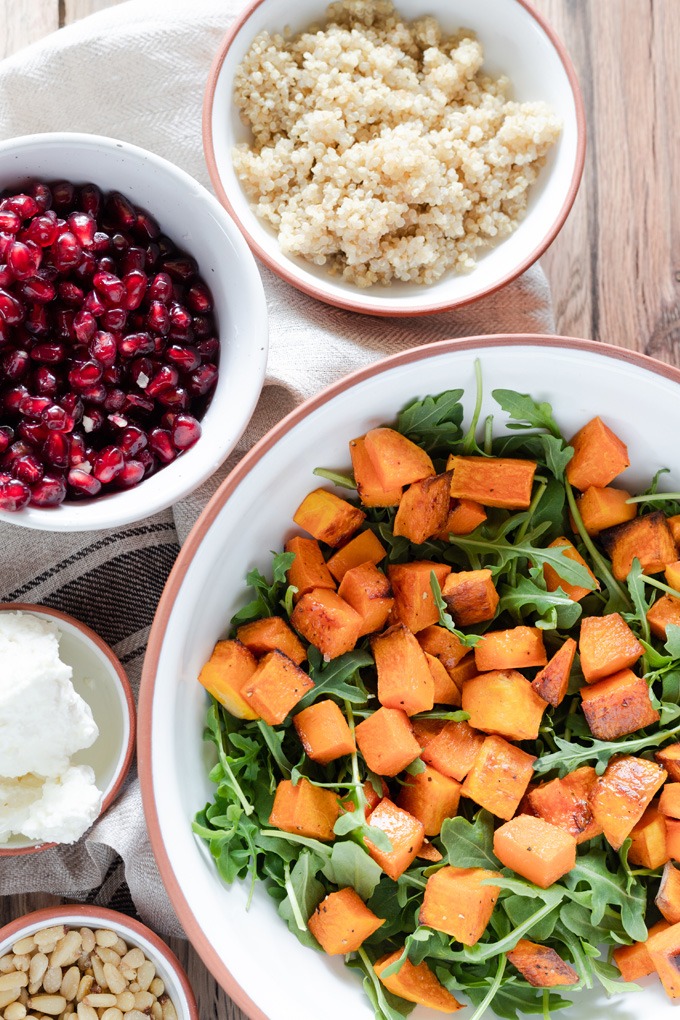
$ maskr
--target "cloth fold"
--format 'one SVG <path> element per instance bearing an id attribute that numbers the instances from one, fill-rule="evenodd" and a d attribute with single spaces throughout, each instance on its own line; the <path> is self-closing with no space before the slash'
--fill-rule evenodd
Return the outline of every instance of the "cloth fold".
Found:
<path id="1" fill-rule="evenodd" d="M 115 648 L 137 693 L 146 640 L 163 585 L 184 538 L 222 479 L 249 447 L 297 403 L 354 369 L 399 350 L 445 338 L 495 332 L 544 333 L 554 332 L 549 287 L 538 265 L 498 293 L 458 311 L 401 320 L 362 316 L 321 304 L 292 288 L 261 265 L 270 317 L 270 352 L 266 383 L 252 421 L 224 466 L 202 487 L 176 507 L 121 530 L 72 534 L 34 533 L 12 524 L 0 524 L 0 600 L 40 603 L 63 609 L 89 625 Z M 236 0 L 130 0 L 59 31 L 0 64 L 0 139 L 45 131 L 82 131 L 122 138 L 169 158 L 210 188 L 201 142 L 201 103 L 210 63 L 224 31 L 243 4 Z M 140 916 L 158 931 L 171 935 L 182 932 L 162 885 L 147 837 L 136 770 L 133 766 L 121 796 L 78 844 L 25 857 L 0 859 L 0 895 L 39 891 L 109 903 L 125 879 Z"/>

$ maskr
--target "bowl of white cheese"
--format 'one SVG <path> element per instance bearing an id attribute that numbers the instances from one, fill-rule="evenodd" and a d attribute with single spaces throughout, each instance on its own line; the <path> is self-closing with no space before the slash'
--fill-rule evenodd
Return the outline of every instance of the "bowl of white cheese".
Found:
<path id="1" fill-rule="evenodd" d="M 0 856 L 32 853 L 57 844 L 74 844 L 114 801 L 124 780 L 134 751 L 135 709 L 129 682 L 120 661 L 96 633 L 70 616 L 48 607 L 23 604 L 0 604 Z"/>

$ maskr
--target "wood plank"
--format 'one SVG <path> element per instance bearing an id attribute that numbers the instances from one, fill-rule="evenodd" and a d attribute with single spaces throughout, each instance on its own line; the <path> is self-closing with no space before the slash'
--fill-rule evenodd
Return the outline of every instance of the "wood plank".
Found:
<path id="1" fill-rule="evenodd" d="M 66 25 L 71 23 L 98 11 L 111 7 L 123 2 L 125 0 L 63 0 L 63 24 Z"/>
<path id="2" fill-rule="evenodd" d="M 13 53 L 45 36 L 59 27 L 59 0 L 0 0 L 0 59 Z"/>

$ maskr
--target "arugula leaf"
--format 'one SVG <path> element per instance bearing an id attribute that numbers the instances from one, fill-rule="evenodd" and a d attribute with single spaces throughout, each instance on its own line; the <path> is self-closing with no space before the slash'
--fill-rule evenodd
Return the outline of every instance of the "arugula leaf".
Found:
<path id="1" fill-rule="evenodd" d="M 546 621 L 552 611 L 555 615 L 555 625 L 561 629 L 569 629 L 575 625 L 581 615 L 581 607 L 579 603 L 572 600 L 560 586 L 554 591 L 548 591 L 538 583 L 539 577 L 534 580 L 526 576 L 520 576 L 514 587 L 505 584 L 499 588 L 500 599 L 497 612 L 509 611 L 513 615 L 521 618 L 525 609 L 532 610 L 537 613 L 541 621 Z"/>
<path id="2" fill-rule="evenodd" d="M 569 558 L 566 554 L 569 550 L 569 546 L 556 546 L 549 549 L 531 544 L 538 537 L 538 528 L 525 539 L 514 543 L 504 536 L 490 538 L 480 537 L 456 536 L 455 545 L 469 554 L 476 553 L 496 560 L 495 564 L 487 564 L 496 575 L 504 572 L 514 560 L 524 559 L 539 567 L 545 564 L 551 565 L 560 578 L 569 584 L 593 590 L 595 586 L 588 569 L 581 564 Z"/>
<path id="3" fill-rule="evenodd" d="M 272 553 L 273 558 L 272 565 L 273 580 L 270 584 L 256 567 L 248 573 L 246 579 L 247 585 L 255 591 L 255 598 L 235 614 L 231 620 L 231 627 L 235 628 L 244 623 L 259 619 L 276 614 L 283 592 L 283 587 L 286 583 L 286 573 L 290 568 L 295 557 L 295 553 Z"/>
<path id="4" fill-rule="evenodd" d="M 504 898 L 503 907 L 514 928 L 523 925 L 535 913 L 536 907 L 533 897 L 529 897 L 519 894 L 513 894 Z M 558 915 L 558 905 L 555 910 L 539 920 L 526 933 L 527 937 L 538 942 L 544 942 L 552 935 Z"/>
<path id="5" fill-rule="evenodd" d="M 338 487 L 345 488 L 356 491 L 357 485 L 352 475 L 346 474 L 328 469 L 317 467 L 311 472 L 316 476 L 321 477 L 331 482 Z"/>
<path id="6" fill-rule="evenodd" d="M 286 922 L 289 929 L 303 945 L 318 949 L 318 944 L 307 927 L 306 919 L 310 917 L 326 894 L 325 888 L 316 878 L 321 863 L 310 850 L 303 849 L 291 871 L 286 864 L 285 890 L 287 895 L 278 906 L 278 913 Z"/>
<path id="7" fill-rule="evenodd" d="M 436 396 L 428 396 L 421 400 L 415 400 L 401 411 L 397 420 L 396 429 L 408 438 L 422 447 L 429 453 L 439 449 L 448 449 L 460 439 L 464 409 L 460 401 L 464 391 L 460 389 L 446 391 Z"/>
<path id="8" fill-rule="evenodd" d="M 323 865 L 322 872 L 326 878 L 340 888 L 347 887 L 353 887 L 363 900 L 367 900 L 372 896 L 380 881 L 382 874 L 382 868 L 358 844 L 352 841 L 335 841 L 332 848 L 330 857 Z"/>
<path id="9" fill-rule="evenodd" d="M 537 403 L 530 395 L 507 389 L 497 389 L 492 391 L 492 396 L 501 407 L 517 425 L 508 424 L 508 428 L 538 428 L 545 429 L 558 439 L 562 438 L 560 430 L 554 418 L 551 405 L 546 402 Z"/>
<path id="10" fill-rule="evenodd" d="M 430 571 L 430 583 L 435 603 L 439 613 L 439 624 L 456 636 L 459 641 L 466 647 L 474 648 L 480 639 L 480 635 L 466 634 L 457 629 L 447 607 L 442 595 L 441 588 L 434 570 Z"/>
<path id="11" fill-rule="evenodd" d="M 666 642 L 664 647 L 667 652 L 673 659 L 680 660 L 680 627 L 673 624 L 669 624 L 666 629 Z"/>
<path id="12" fill-rule="evenodd" d="M 332 695 L 355 704 L 364 704 L 368 699 L 369 695 L 361 679 L 359 669 L 375 664 L 372 655 L 366 650 L 356 649 L 339 656 L 326 664 L 315 646 L 310 645 L 308 649 L 309 674 L 315 685 L 304 696 L 295 707 L 299 710 L 306 708 L 321 696 L 327 697 Z"/>
<path id="13" fill-rule="evenodd" d="M 654 734 L 608 742 L 589 737 L 581 738 L 589 742 L 586 744 L 576 743 L 555 735 L 554 740 L 558 750 L 552 753 L 539 757 L 534 764 L 534 771 L 538 774 L 544 774 L 558 768 L 560 778 L 584 764 L 595 764 L 597 773 L 602 774 L 610 758 L 615 754 L 634 754 L 639 751 L 658 746 L 672 737 L 680 733 L 680 725 L 670 729 L 660 730 Z"/>
<path id="14" fill-rule="evenodd" d="M 610 914 L 609 908 L 616 907 L 620 912 L 621 922 L 626 933 L 632 941 L 644 941 L 647 937 L 647 930 L 644 919 L 646 900 L 644 888 L 637 882 L 629 891 L 626 870 L 622 866 L 614 873 L 607 867 L 607 855 L 604 851 L 592 848 L 584 855 L 578 857 L 575 867 L 565 876 L 564 881 L 568 888 L 576 892 L 576 900 L 591 910 L 591 923 L 597 928 L 601 925 L 606 912 Z M 584 885 L 586 890 L 582 892 Z"/>
<path id="15" fill-rule="evenodd" d="M 500 456 L 517 455 L 530 459 L 535 460 L 541 465 L 545 466 L 554 477 L 553 481 L 563 483 L 565 476 L 566 469 L 573 456 L 573 448 L 566 443 L 562 438 L 546 433 L 521 433 L 510 437 L 503 437 L 495 441 L 493 447 L 494 454 Z M 524 426 L 513 426 L 517 428 L 524 428 Z"/>
<path id="16" fill-rule="evenodd" d="M 446 852 L 448 864 L 460 868 L 481 868 L 497 870 L 502 866 L 493 853 L 493 816 L 482 808 L 476 815 L 474 822 L 470 822 L 461 816 L 445 819 L 442 826 L 440 838 Z"/>

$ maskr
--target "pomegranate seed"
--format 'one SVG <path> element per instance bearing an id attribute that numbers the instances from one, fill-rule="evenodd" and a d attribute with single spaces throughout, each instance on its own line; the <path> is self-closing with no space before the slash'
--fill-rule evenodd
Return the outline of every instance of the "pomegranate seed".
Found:
<path id="1" fill-rule="evenodd" d="M 125 404 L 126 394 L 122 389 L 115 387 L 107 390 L 103 405 L 106 411 L 121 411 Z"/>
<path id="2" fill-rule="evenodd" d="M 169 306 L 170 326 L 170 334 L 173 338 L 188 339 L 192 338 L 192 318 L 188 310 L 178 303 L 174 302 Z"/>
<path id="3" fill-rule="evenodd" d="M 126 459 L 134 458 L 137 453 L 146 448 L 148 441 L 146 433 L 135 426 L 128 426 L 118 440 L 118 444 Z"/>
<path id="4" fill-rule="evenodd" d="M 106 310 L 106 307 L 99 296 L 93 289 L 86 296 L 82 306 L 83 310 L 89 312 L 96 317 L 103 315 Z"/>
<path id="5" fill-rule="evenodd" d="M 204 339 L 212 336 L 215 331 L 215 325 L 211 316 L 195 315 L 192 319 L 192 325 L 194 333 L 197 338 Z"/>
<path id="6" fill-rule="evenodd" d="M 0 312 L 9 326 L 17 325 L 23 321 L 24 315 L 24 308 L 22 303 L 4 289 L 0 289 Z"/>
<path id="7" fill-rule="evenodd" d="M 105 419 L 104 414 L 100 411 L 98 407 L 92 406 L 87 406 L 84 411 L 82 421 L 83 429 L 86 434 L 99 431 L 104 424 Z"/>
<path id="8" fill-rule="evenodd" d="M 189 449 L 200 437 L 202 431 L 201 426 L 197 419 L 188 414 L 181 413 L 176 415 L 171 428 L 171 436 L 173 444 L 177 450 Z"/>
<path id="9" fill-rule="evenodd" d="M 145 249 L 135 246 L 131 246 L 125 252 L 122 257 L 121 263 L 121 267 L 125 275 L 137 271 L 144 271 L 147 259 Z"/>
<path id="10" fill-rule="evenodd" d="M 153 428 L 149 434 L 149 449 L 164 463 L 170 463 L 178 455 L 173 445 L 171 435 L 169 431 L 158 428 Z"/>
<path id="11" fill-rule="evenodd" d="M 189 288 L 186 296 L 187 304 L 192 311 L 198 314 L 205 314 L 211 312 L 213 308 L 213 302 L 211 293 L 206 284 L 201 281 L 195 281 Z"/>
<path id="12" fill-rule="evenodd" d="M 28 190 L 36 203 L 40 212 L 43 212 L 50 209 L 53 203 L 53 199 L 52 192 L 47 185 L 38 182 L 33 184 Z"/>
<path id="13" fill-rule="evenodd" d="M 154 347 L 152 339 L 148 333 L 140 332 L 131 334 L 121 339 L 118 345 L 118 350 L 121 357 L 130 358 L 139 355 L 151 353 Z"/>
<path id="14" fill-rule="evenodd" d="M 167 386 L 160 390 L 157 394 L 155 398 L 161 406 L 177 411 L 187 410 L 190 402 L 190 398 L 187 390 L 182 387 L 176 386 Z"/>
<path id="15" fill-rule="evenodd" d="M 129 366 L 128 375 L 131 382 L 135 384 L 141 389 L 145 390 L 149 383 L 155 372 L 155 366 L 151 359 L 145 356 L 141 356 L 134 359 Z"/>
<path id="16" fill-rule="evenodd" d="M 66 349 L 63 343 L 52 341 L 38 344 L 30 350 L 30 356 L 35 361 L 51 364 L 58 363 L 66 359 Z"/>
<path id="17" fill-rule="evenodd" d="M 145 296 L 148 283 L 148 280 L 145 274 L 139 270 L 134 270 L 124 276 L 122 280 L 125 293 L 123 301 L 124 307 L 130 311 L 137 309 L 141 304 Z"/>
<path id="18" fill-rule="evenodd" d="M 109 234 L 103 231 L 95 231 L 93 242 L 92 250 L 100 255 L 104 253 L 109 252 L 112 246 L 112 240 Z"/>
<path id="19" fill-rule="evenodd" d="M 68 217 L 67 222 L 71 232 L 75 237 L 79 245 L 84 249 L 89 249 L 93 247 L 96 228 L 96 221 L 88 212 L 73 212 Z"/>
<path id="20" fill-rule="evenodd" d="M 11 469 L 11 465 L 18 459 L 34 452 L 34 447 L 29 441 L 25 441 L 20 439 L 11 444 L 4 456 L 2 462 L 3 466 Z"/>
<path id="21" fill-rule="evenodd" d="M 219 340 L 213 337 L 206 340 L 202 340 L 196 344 L 196 348 L 199 352 L 203 362 L 212 362 L 216 359 L 219 352 Z"/>
<path id="22" fill-rule="evenodd" d="M 127 487 L 131 487 L 138 484 L 144 477 L 145 473 L 145 466 L 141 461 L 135 460 L 128 460 L 125 464 L 122 470 L 116 478 L 116 483 L 121 486 Z"/>
<path id="23" fill-rule="evenodd" d="M 187 386 L 189 393 L 194 396 L 204 396 L 213 388 L 217 381 L 218 371 L 217 367 L 213 364 L 208 363 L 202 366 L 189 375 Z"/>
<path id="24" fill-rule="evenodd" d="M 0 288 L 4 289 L 15 282 L 14 275 L 6 264 L 0 264 Z"/>
<path id="25" fill-rule="evenodd" d="M 121 331 L 125 326 L 127 318 L 127 312 L 122 308 L 108 308 L 104 313 L 102 317 L 102 325 L 106 330 Z"/>
<path id="26" fill-rule="evenodd" d="M 71 432 L 75 425 L 74 417 L 68 413 L 66 409 L 57 404 L 53 404 L 42 413 L 42 418 L 50 431 L 67 432 Z"/>
<path id="27" fill-rule="evenodd" d="M 61 470 L 65 470 L 69 465 L 70 457 L 72 446 L 72 440 L 69 436 L 62 432 L 51 431 L 45 440 L 42 449 L 42 454 L 45 461 L 52 467 Z"/>
<path id="28" fill-rule="evenodd" d="M 168 388 L 176 388 L 179 380 L 179 375 L 176 369 L 169 365 L 163 365 L 147 385 L 146 390 L 147 396 L 154 398 L 158 397 Z"/>
<path id="29" fill-rule="evenodd" d="M 6 258 L 6 255 L 10 245 L 14 242 L 15 236 L 5 232 L 0 232 L 0 262 L 4 262 Z"/>
<path id="30" fill-rule="evenodd" d="M 165 353 L 169 361 L 181 371 L 189 373 L 199 367 L 201 363 L 201 357 L 197 349 L 191 346 L 181 347 L 177 345 L 173 345 L 168 347 Z"/>
<path id="31" fill-rule="evenodd" d="M 103 331 L 98 331 L 94 335 L 89 346 L 89 352 L 94 360 L 103 366 L 110 366 L 114 364 L 117 357 L 118 349 L 115 338 L 111 333 Z"/>
<path id="32" fill-rule="evenodd" d="M 88 183 L 81 186 L 79 194 L 79 204 L 82 206 L 83 210 L 96 220 L 100 214 L 102 206 L 102 192 L 97 186 L 91 183 Z"/>
<path id="33" fill-rule="evenodd" d="M 31 449 L 40 447 L 45 441 L 50 432 L 44 422 L 40 421 L 31 421 L 23 419 L 17 426 L 17 433 L 23 441 L 29 444 Z"/>
<path id="34" fill-rule="evenodd" d="M 75 266 L 80 262 L 83 251 L 74 234 L 67 231 L 59 236 L 51 248 L 53 263 L 60 270 L 66 270 Z"/>
<path id="35" fill-rule="evenodd" d="M 4 392 L 3 402 L 5 410 L 12 412 L 20 412 L 21 403 L 26 396 L 28 396 L 28 391 L 26 387 L 21 384 Z"/>
<path id="36" fill-rule="evenodd" d="M 43 250 L 32 242 L 25 243 L 20 241 L 15 241 L 9 247 L 7 253 L 7 264 L 17 280 L 26 280 L 35 275 L 40 265 Z"/>
<path id="37" fill-rule="evenodd" d="M 23 297 L 32 303 L 46 304 L 55 299 L 56 291 L 54 284 L 37 276 L 33 276 L 22 284 L 21 291 Z"/>
<path id="38" fill-rule="evenodd" d="M 40 419 L 44 411 L 51 406 L 51 400 L 47 397 L 38 397 L 27 395 L 22 399 L 20 407 L 21 414 L 32 419 Z"/>
<path id="39" fill-rule="evenodd" d="M 172 279 L 181 283 L 188 283 L 198 273 L 198 265 L 192 257 L 185 255 L 165 259 L 163 265 L 164 270 L 170 275 Z"/>
<path id="40" fill-rule="evenodd" d="M 115 365 L 105 367 L 102 376 L 102 380 L 106 386 L 115 387 L 121 382 L 122 376 L 121 366 L 118 364 L 113 364 Z"/>
<path id="41" fill-rule="evenodd" d="M 129 393 L 126 396 L 125 403 L 122 409 L 125 413 L 134 414 L 149 414 L 153 412 L 155 403 L 139 394 Z"/>
<path id="42" fill-rule="evenodd" d="M 33 304 L 28 308 L 24 322 L 24 326 L 29 333 L 35 336 L 45 336 L 49 331 L 49 322 L 47 309 L 45 305 L 41 304 Z"/>
<path id="43" fill-rule="evenodd" d="M 94 287 L 102 296 L 104 303 L 110 308 L 120 306 L 125 296 L 125 288 L 121 280 L 111 272 L 100 271 L 94 274 L 93 281 Z"/>
<path id="44" fill-rule="evenodd" d="M 146 324 L 150 330 L 163 336 L 167 335 L 170 330 L 171 323 L 170 314 L 166 305 L 159 300 L 155 300 L 150 303 Z"/>
<path id="45" fill-rule="evenodd" d="M 159 420 L 159 424 L 161 428 L 171 431 L 174 421 L 177 416 L 176 412 L 168 411 L 164 411 Z"/>
<path id="46" fill-rule="evenodd" d="M 77 420 L 79 420 L 83 413 L 83 404 L 81 399 L 77 394 L 70 392 L 62 397 L 60 404 L 69 414 Z"/>
<path id="47" fill-rule="evenodd" d="M 114 233 L 111 239 L 111 243 L 115 250 L 121 254 L 127 251 L 130 246 L 130 242 L 126 236 L 120 233 Z"/>
<path id="48" fill-rule="evenodd" d="M 16 459 L 12 465 L 12 472 L 15 477 L 27 485 L 33 485 L 40 481 L 44 474 L 44 466 L 34 454 L 27 454 Z"/>
<path id="49" fill-rule="evenodd" d="M 166 273 L 162 272 L 155 275 L 149 287 L 149 296 L 152 301 L 160 301 L 165 304 L 169 303 L 173 295 L 173 284 L 170 276 Z"/>
<path id="50" fill-rule="evenodd" d="M 125 196 L 117 192 L 112 192 L 107 199 L 106 206 L 107 212 L 113 219 L 121 229 L 131 230 L 135 225 L 137 220 L 137 214 L 134 208 Z"/>
<path id="51" fill-rule="evenodd" d="M 14 512 L 22 509 L 27 506 L 31 498 L 31 491 L 23 482 L 17 479 L 0 480 L 0 510 Z"/>
<path id="52" fill-rule="evenodd" d="M 17 212 L 10 209 L 0 209 L 0 231 L 7 232 L 11 234 L 16 234 L 21 227 L 22 221 Z"/>
<path id="53" fill-rule="evenodd" d="M 31 241 L 42 248 L 50 246 L 57 240 L 58 232 L 56 217 L 45 215 L 39 215 L 32 220 L 23 235 L 23 239 Z"/>
<path id="54" fill-rule="evenodd" d="M 92 497 L 97 495 L 100 491 L 102 487 L 102 483 L 92 474 L 80 467 L 74 467 L 69 470 L 67 477 L 68 485 L 79 495 Z"/>
<path id="55" fill-rule="evenodd" d="M 98 363 L 94 361 L 89 361 L 73 367 L 69 373 L 68 377 L 70 385 L 78 392 L 83 392 L 100 380 L 102 375 L 102 366 Z"/>
<path id="56" fill-rule="evenodd" d="M 39 395 L 51 396 L 55 396 L 59 390 L 60 381 L 54 373 L 50 369 L 45 366 L 39 366 L 32 374 L 31 380 L 32 386 Z"/>
<path id="57" fill-rule="evenodd" d="M 2 425 L 0 428 L 0 454 L 4 454 L 4 453 L 12 442 L 14 437 L 14 431 L 9 425 Z"/>
<path id="58" fill-rule="evenodd" d="M 82 310 L 76 313 L 73 322 L 73 328 L 76 338 L 82 343 L 88 343 L 94 336 L 97 331 L 97 323 L 95 317 L 88 311 Z"/>
<path id="59" fill-rule="evenodd" d="M 97 262 L 94 255 L 91 251 L 83 251 L 80 261 L 76 267 L 72 269 L 72 273 L 80 280 L 87 283 L 91 279 L 97 268 Z"/>
<path id="60" fill-rule="evenodd" d="M 156 266 L 160 257 L 160 249 L 159 245 L 152 241 L 145 249 L 146 263 L 147 270 Z"/>
<path id="61" fill-rule="evenodd" d="M 78 433 L 74 433 L 71 437 L 69 453 L 69 465 L 75 466 L 87 462 L 86 443 L 84 437 Z M 55 436 L 60 435 L 55 433 Z"/>
<path id="62" fill-rule="evenodd" d="M 37 215 L 40 210 L 35 200 L 30 196 L 26 194 L 17 194 L 2 201 L 0 208 L 13 211 L 18 214 L 22 221 Z"/>
<path id="63" fill-rule="evenodd" d="M 117 446 L 105 446 L 98 454 L 95 459 L 93 471 L 95 477 L 103 484 L 109 484 L 123 470 L 125 462 L 122 451 Z"/>
<path id="64" fill-rule="evenodd" d="M 160 234 L 160 228 L 155 219 L 146 212 L 138 212 L 137 219 L 134 230 L 137 235 L 144 240 L 152 241 L 158 238 Z"/>
<path id="65" fill-rule="evenodd" d="M 103 405 L 107 395 L 107 389 L 102 383 L 98 383 L 82 391 L 83 400 L 94 405 Z"/>
<path id="66" fill-rule="evenodd" d="M 160 466 L 158 460 L 152 452 L 148 449 L 144 449 L 134 458 L 143 465 L 145 473 L 145 477 L 148 477 L 156 472 Z"/>
<path id="67" fill-rule="evenodd" d="M 84 297 L 84 292 L 81 287 L 69 280 L 63 280 L 59 282 L 57 293 L 60 301 L 66 305 L 78 307 L 83 303 Z"/>
<path id="68" fill-rule="evenodd" d="M 76 189 L 72 183 L 65 181 L 55 183 L 51 186 L 53 203 L 55 209 L 60 212 L 64 212 L 70 209 L 74 205 L 76 198 Z"/>
<path id="69" fill-rule="evenodd" d="M 31 504 L 35 506 L 44 507 L 48 507 L 60 505 L 63 501 L 66 495 L 66 487 L 64 478 L 60 475 L 45 474 L 40 482 L 33 486 L 31 490 Z"/>
<path id="70" fill-rule="evenodd" d="M 27 372 L 30 362 L 30 358 L 27 351 L 19 349 L 11 349 L 2 357 L 2 365 L 5 377 L 11 381 L 19 381 Z"/>

